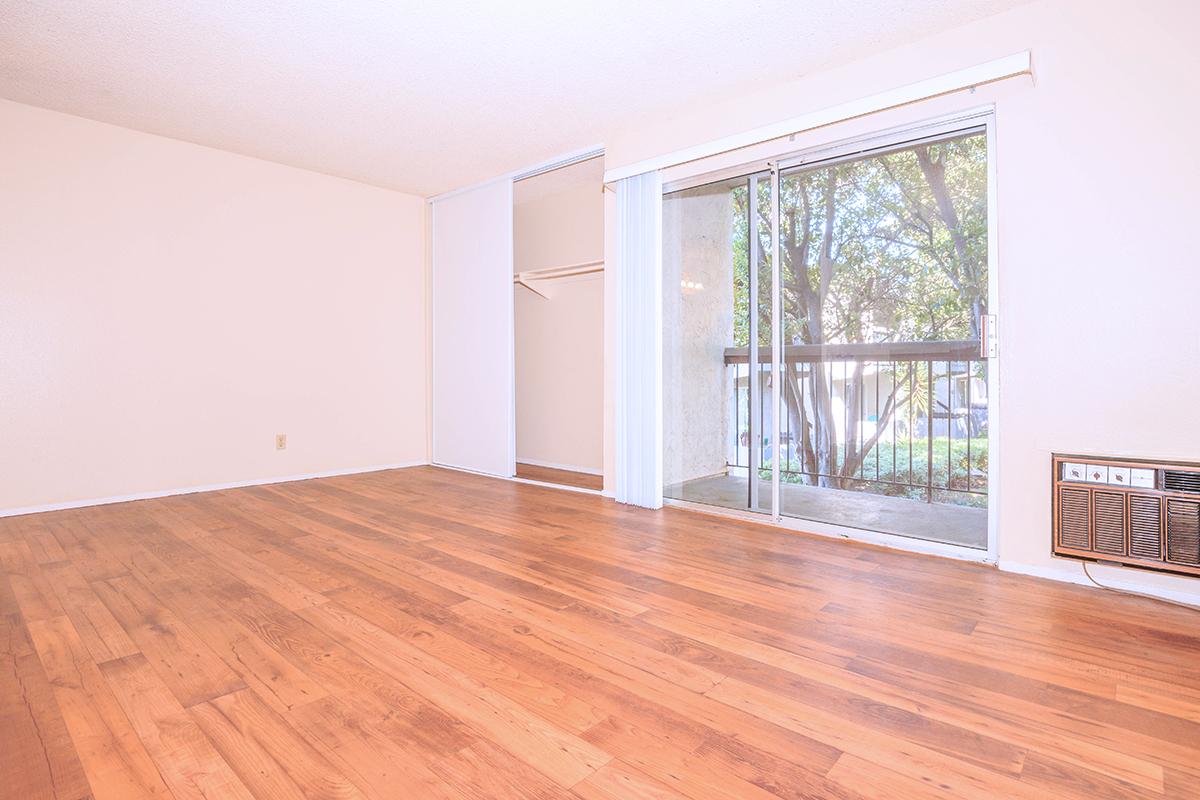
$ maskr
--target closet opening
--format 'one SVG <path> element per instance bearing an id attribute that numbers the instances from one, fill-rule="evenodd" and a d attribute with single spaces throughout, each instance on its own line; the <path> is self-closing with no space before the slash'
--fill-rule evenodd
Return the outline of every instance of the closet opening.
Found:
<path id="1" fill-rule="evenodd" d="M 603 157 L 599 156 L 513 182 L 514 273 L 513 277 L 516 434 L 516 478 L 595 491 L 603 489 L 603 400 L 604 236 Z"/>

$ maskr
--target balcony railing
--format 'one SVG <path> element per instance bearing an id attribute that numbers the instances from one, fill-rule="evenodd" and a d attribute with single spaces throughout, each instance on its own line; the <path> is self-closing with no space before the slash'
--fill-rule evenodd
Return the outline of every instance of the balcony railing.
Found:
<path id="1" fill-rule="evenodd" d="M 757 401 L 763 433 L 751 430 L 751 369 L 749 348 L 727 348 L 724 358 L 733 393 L 727 428 L 730 432 L 728 466 L 748 469 L 754 459 L 759 471 L 769 472 L 778 449 L 782 479 L 787 482 L 866 491 L 978 506 L 987 493 L 987 438 L 988 428 L 987 361 L 981 359 L 978 341 L 949 341 L 785 346 L 782 363 L 780 446 L 770 440 L 771 348 L 758 349 Z"/>

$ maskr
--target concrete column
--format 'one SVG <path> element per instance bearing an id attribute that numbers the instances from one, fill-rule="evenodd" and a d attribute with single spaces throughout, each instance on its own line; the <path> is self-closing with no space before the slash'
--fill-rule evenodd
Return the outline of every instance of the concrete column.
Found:
<path id="1" fill-rule="evenodd" d="M 732 380 L 724 365 L 724 351 L 733 339 L 733 201 L 728 186 L 702 187 L 665 196 L 663 210 L 663 317 L 664 483 L 668 485 L 724 472 L 733 415 Z"/>

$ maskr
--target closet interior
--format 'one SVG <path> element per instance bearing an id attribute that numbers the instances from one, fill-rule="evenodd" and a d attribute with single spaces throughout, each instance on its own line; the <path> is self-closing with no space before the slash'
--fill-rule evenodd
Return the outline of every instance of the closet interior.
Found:
<path id="1" fill-rule="evenodd" d="M 604 233 L 603 157 L 597 157 L 516 181 L 513 186 L 513 277 L 516 432 L 516 477 L 528 480 L 599 491 L 603 484 L 603 393 Z"/>

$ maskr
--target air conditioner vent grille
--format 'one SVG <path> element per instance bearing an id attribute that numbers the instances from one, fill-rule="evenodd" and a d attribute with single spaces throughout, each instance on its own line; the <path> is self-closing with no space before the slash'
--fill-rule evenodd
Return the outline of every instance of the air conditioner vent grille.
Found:
<path id="1" fill-rule="evenodd" d="M 1060 491 L 1059 514 L 1059 543 L 1064 547 L 1085 550 L 1091 549 L 1089 495 L 1089 490 L 1067 488 L 1063 487 Z"/>
<path id="2" fill-rule="evenodd" d="M 1200 503 L 1173 499 L 1168 499 L 1167 504 L 1167 559 L 1172 562 L 1190 565 L 1200 565 Z"/>
<path id="3" fill-rule="evenodd" d="M 1194 472 L 1178 470 L 1164 470 L 1164 488 L 1168 491 L 1185 493 L 1200 494 L 1200 472 Z"/>
<path id="4" fill-rule="evenodd" d="M 1051 553 L 1057 557 L 1104 563 L 1200 578 L 1200 461 L 1171 461 L 1054 453 L 1051 458 L 1052 511 L 1051 518 Z"/>
<path id="5" fill-rule="evenodd" d="M 1130 494 L 1129 499 L 1129 514 L 1130 534 L 1129 541 L 1130 555 L 1135 557 L 1156 560 L 1162 560 L 1162 545 L 1161 524 L 1162 502 L 1159 497 Z"/>
<path id="6" fill-rule="evenodd" d="M 1114 555 L 1124 555 L 1126 551 L 1125 540 L 1125 499 L 1123 494 L 1097 491 L 1093 496 L 1094 506 L 1093 510 L 1095 542 L 1094 549 L 1098 552 Z"/>

